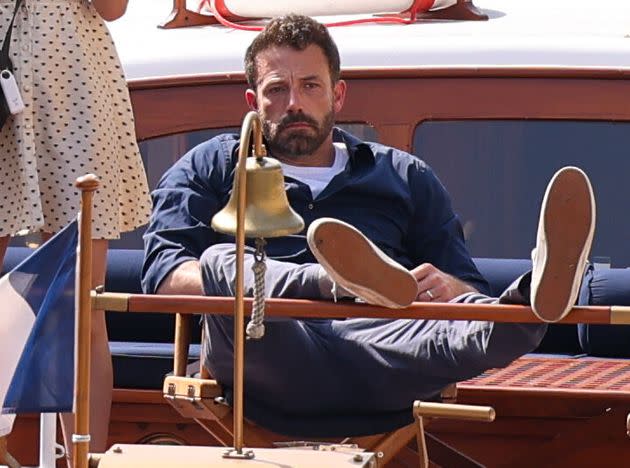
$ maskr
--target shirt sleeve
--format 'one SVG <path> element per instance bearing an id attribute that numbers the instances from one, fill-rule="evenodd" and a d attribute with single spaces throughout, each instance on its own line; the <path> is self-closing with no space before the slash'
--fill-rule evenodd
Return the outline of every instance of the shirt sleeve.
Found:
<path id="1" fill-rule="evenodd" d="M 420 160 L 409 168 L 409 182 L 414 208 L 414 213 L 409 231 L 408 245 L 410 253 L 416 264 L 431 263 L 439 269 L 460 279 L 474 287 L 480 292 L 486 294 L 490 293 L 489 285 L 478 270 L 473 261 L 466 247 L 462 228 L 458 217 L 453 211 L 450 198 L 445 188 L 431 169 Z"/>
<path id="2" fill-rule="evenodd" d="M 220 138 L 215 138 L 198 146 L 185 155 L 166 172 L 152 194 L 153 209 L 147 230 L 144 235 L 145 255 L 142 271 L 142 288 L 147 293 L 155 293 L 166 276 L 177 266 L 187 261 L 199 259 L 206 248 L 219 241 L 220 237 L 209 225 L 214 214 L 222 208 L 229 194 L 229 181 L 233 175 L 231 168 L 232 153 Z"/>

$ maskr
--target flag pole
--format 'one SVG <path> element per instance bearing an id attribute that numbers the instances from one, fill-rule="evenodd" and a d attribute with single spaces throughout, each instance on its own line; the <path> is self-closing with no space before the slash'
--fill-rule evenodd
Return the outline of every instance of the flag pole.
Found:
<path id="1" fill-rule="evenodd" d="M 40 432 L 39 455 L 39 464 L 38 468 L 55 468 L 56 464 L 55 457 L 55 445 L 57 422 L 57 413 L 40 413 Z"/>
<path id="2" fill-rule="evenodd" d="M 75 353 L 76 365 L 74 392 L 75 426 L 72 437 L 73 447 L 73 468 L 87 468 L 90 438 L 89 429 L 90 360 L 91 352 L 91 304 L 90 293 L 92 281 L 92 242 L 91 235 L 92 203 L 93 195 L 99 186 L 98 178 L 92 174 L 88 174 L 77 179 L 75 185 L 81 192 L 81 205 L 79 231 L 79 240 L 77 256 L 76 301 L 76 314 Z"/>

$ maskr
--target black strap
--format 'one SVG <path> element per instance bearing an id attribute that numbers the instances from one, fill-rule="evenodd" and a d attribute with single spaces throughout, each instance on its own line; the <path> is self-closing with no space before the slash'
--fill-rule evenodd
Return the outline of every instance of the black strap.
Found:
<path id="1" fill-rule="evenodd" d="M 7 68 L 7 67 L 12 69 L 11 62 L 9 58 L 9 51 L 12 34 L 13 27 L 15 18 L 18 10 L 23 0 L 16 0 L 16 4 L 14 10 L 12 18 L 5 36 L 1 52 L 0 53 L 0 66 L 3 69 Z"/>

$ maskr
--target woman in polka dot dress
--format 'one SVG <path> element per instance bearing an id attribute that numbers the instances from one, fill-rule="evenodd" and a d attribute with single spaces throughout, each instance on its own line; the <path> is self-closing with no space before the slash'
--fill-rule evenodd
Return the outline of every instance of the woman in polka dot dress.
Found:
<path id="1" fill-rule="evenodd" d="M 80 195 L 73 185 L 76 178 L 87 173 L 95 173 L 102 182 L 94 198 L 93 236 L 94 240 L 94 284 L 104 284 L 107 239 L 117 239 L 122 232 L 131 230 L 147 222 L 150 211 L 150 202 L 145 174 L 135 137 L 133 117 L 127 87 L 115 48 L 103 20 L 114 20 L 124 13 L 128 0 L 23 0 L 15 20 L 10 49 L 16 79 L 26 107 L 22 113 L 10 117 L 0 131 L 0 259 L 2 261 L 10 237 L 20 232 L 43 232 L 46 237 L 60 230 L 76 216 L 79 207 Z M 91 451 L 102 452 L 105 447 L 111 400 L 112 372 L 104 316 L 101 312 L 94 316 L 91 399 L 92 433 Z M 4 39 L 15 5 L 15 0 L 0 0 L 0 42 Z M 71 429 L 71 418 L 64 417 L 64 429 Z"/>

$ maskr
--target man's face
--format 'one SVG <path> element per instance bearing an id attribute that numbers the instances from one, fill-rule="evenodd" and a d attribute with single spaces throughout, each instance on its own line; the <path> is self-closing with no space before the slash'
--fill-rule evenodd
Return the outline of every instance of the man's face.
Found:
<path id="1" fill-rule="evenodd" d="M 340 81 L 333 86 L 327 60 L 321 49 L 315 45 L 311 45 L 301 52 L 288 47 L 271 47 L 259 53 L 256 59 L 258 80 L 256 91 L 248 90 L 246 96 L 249 106 L 258 111 L 262 121 L 264 134 L 271 153 L 277 157 L 282 156 L 292 159 L 312 154 L 331 137 L 331 132 L 337 112 L 341 109 L 345 95 L 345 83 Z"/>

